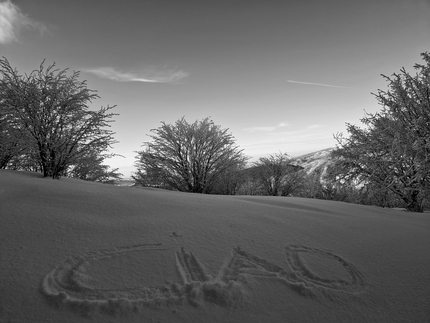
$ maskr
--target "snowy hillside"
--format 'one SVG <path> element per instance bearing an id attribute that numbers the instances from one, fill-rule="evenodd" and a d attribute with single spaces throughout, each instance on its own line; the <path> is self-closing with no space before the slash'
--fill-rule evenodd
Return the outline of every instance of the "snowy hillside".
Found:
<path id="1" fill-rule="evenodd" d="M 322 182 L 326 172 L 327 168 L 332 162 L 330 155 L 335 148 L 328 148 L 303 155 L 296 157 L 291 158 L 291 164 L 303 167 L 307 174 L 311 174 L 318 170 L 321 171 L 320 175 L 320 179 Z"/>
<path id="2" fill-rule="evenodd" d="M 58 180 L 47 179 L 36 173 L 0 170 L 0 322 L 101 322 L 106 323 L 163 322 L 167 323 L 214 322 L 254 323 L 263 322 L 430 322 L 430 284 L 429 266 L 430 220 L 429 215 L 337 202 L 289 197 L 247 196 L 220 196 L 175 192 L 149 188 L 121 187 L 65 178 Z"/>

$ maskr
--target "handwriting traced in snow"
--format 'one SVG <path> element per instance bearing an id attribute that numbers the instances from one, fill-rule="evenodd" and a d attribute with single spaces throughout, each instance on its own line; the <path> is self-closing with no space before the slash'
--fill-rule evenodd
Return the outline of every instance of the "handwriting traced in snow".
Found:
<path id="1" fill-rule="evenodd" d="M 51 301 L 76 309 L 85 315 L 90 315 L 96 311 L 110 313 L 136 311 L 144 307 L 151 307 L 174 306 L 182 304 L 189 304 L 197 306 L 205 302 L 209 302 L 224 306 L 233 307 L 238 305 L 246 293 L 247 275 L 259 279 L 275 279 L 303 295 L 312 295 L 321 291 L 325 293 L 335 292 L 348 293 L 354 293 L 362 291 L 364 287 L 364 281 L 360 272 L 350 263 L 343 258 L 329 251 L 296 245 L 290 245 L 285 248 L 285 253 L 287 268 L 282 268 L 264 259 L 251 254 L 238 247 L 233 249 L 231 257 L 215 276 L 209 274 L 193 253 L 187 253 L 184 248 L 175 253 L 177 271 L 181 282 L 169 282 L 147 286 L 125 286 L 121 288 L 103 288 L 97 285 L 89 274 L 92 265 L 103 260 L 135 253 L 141 253 L 162 252 L 168 250 L 160 244 L 137 244 L 135 245 L 97 251 L 70 258 L 60 265 L 56 267 L 43 278 L 41 289 L 42 293 Z M 344 271 L 343 277 L 322 277 L 310 267 L 303 255 L 309 255 L 322 258 L 326 262 L 331 262 Z"/>

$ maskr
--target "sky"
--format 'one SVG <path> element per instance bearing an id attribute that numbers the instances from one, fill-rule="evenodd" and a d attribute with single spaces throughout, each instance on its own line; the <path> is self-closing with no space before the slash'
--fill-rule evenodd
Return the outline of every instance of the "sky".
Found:
<path id="1" fill-rule="evenodd" d="M 124 156 L 105 160 L 111 167 L 116 168 L 127 178 L 135 169 L 136 152 L 143 149 L 142 144 L 150 140 L 151 129 L 158 128 L 162 122 L 172 123 L 183 117 L 189 122 L 210 117 L 216 124 L 229 129 L 237 144 L 251 160 L 283 151 L 292 157 L 335 146 L 334 134 L 346 131 L 346 123 L 359 124 L 366 112 L 373 113 L 381 109 L 372 93 L 387 88 L 387 83 L 381 76 L 399 72 L 402 67 L 414 74 L 413 65 L 422 62 L 420 53 L 430 51 L 430 0 L 221 0 L 146 1 L 28 0 L 0 1 L 0 53 L 22 74 L 29 73 L 45 59 L 47 64 L 55 62 L 58 68 L 81 72 L 80 79 L 87 81 L 88 88 L 98 91 L 99 99 L 93 102 L 91 109 L 115 105 L 114 113 L 119 113 L 111 127 L 118 142 L 111 151 Z"/>

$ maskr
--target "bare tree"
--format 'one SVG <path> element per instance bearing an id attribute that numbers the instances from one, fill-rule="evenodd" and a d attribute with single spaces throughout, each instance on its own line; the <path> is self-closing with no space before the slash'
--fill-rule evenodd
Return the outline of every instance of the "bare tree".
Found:
<path id="1" fill-rule="evenodd" d="M 237 191 L 237 194 L 244 195 L 261 195 L 265 192 L 262 189 L 262 188 L 257 170 L 255 167 L 248 167 L 242 171 L 243 181 L 239 187 Z"/>
<path id="2" fill-rule="evenodd" d="M 88 89 L 85 81 L 78 81 L 79 72 L 74 72 L 68 77 L 67 69 L 59 71 L 53 64 L 45 68 L 43 61 L 38 70 L 33 71 L 28 75 L 19 75 L 17 70 L 12 68 L 7 59 L 3 57 L 0 61 L 0 100 L 2 108 L 6 111 L 9 119 L 14 121 L 14 129 L 19 131 L 20 135 L 25 136 L 38 151 L 38 158 L 45 177 L 59 178 L 66 173 L 69 166 L 76 163 L 79 159 L 90 151 L 99 153 L 108 149 L 116 142 L 113 138 L 113 132 L 106 129 L 111 121 L 110 118 L 116 114 L 108 112 L 115 106 L 102 107 L 97 111 L 89 110 L 89 104 L 98 97 L 95 91 Z M 15 135 L 15 139 L 20 136 Z"/>
<path id="3" fill-rule="evenodd" d="M 289 171 L 284 177 L 281 183 L 281 196 L 287 196 L 296 195 L 304 188 L 305 182 L 306 174 L 304 170 L 301 166 L 290 165 Z"/>
<path id="4" fill-rule="evenodd" d="M 360 121 L 367 127 L 363 129 L 347 123 L 348 138 L 339 133 L 335 136 L 340 147 L 332 153 L 338 160 L 337 172 L 336 176 L 341 180 L 374 187 L 387 191 L 382 195 L 386 196 L 388 192 L 402 201 L 408 210 L 422 212 L 425 203 L 430 193 L 430 53 L 422 53 L 425 64 L 417 64 L 413 67 L 417 70 L 416 75 L 410 75 L 403 67 L 398 75 L 393 73 L 392 77 L 382 76 L 388 81 L 388 91 L 379 90 L 375 96 L 382 107 L 382 111 L 374 114 L 368 114 Z"/>
<path id="5" fill-rule="evenodd" d="M 245 167 L 246 163 L 244 159 L 243 163 L 239 164 L 235 167 L 231 167 L 221 174 L 216 181 L 213 188 L 211 192 L 213 194 L 232 195 L 236 195 L 244 184 L 246 180 Z"/>
<path id="6" fill-rule="evenodd" d="M 67 173 L 68 177 L 76 178 L 88 181 L 92 181 L 97 182 L 108 184 L 114 184 L 121 179 L 122 175 L 121 173 L 118 173 L 118 168 L 111 169 L 108 165 L 103 164 L 105 159 L 111 157 L 111 155 L 102 154 L 98 154 L 94 151 L 90 151 L 80 158 L 75 164 L 71 166 Z"/>
<path id="7" fill-rule="evenodd" d="M 11 115 L 6 109 L 4 105 L 0 102 L 0 169 L 6 168 L 14 157 L 20 154 L 27 146 L 27 142 L 25 134 L 18 128 L 15 121 Z"/>
<path id="8" fill-rule="evenodd" d="M 288 182 L 288 180 L 294 181 L 296 180 L 300 180 L 299 176 L 291 176 L 287 177 L 287 175 L 298 171 L 300 167 L 291 165 L 288 155 L 281 152 L 277 154 L 272 154 L 267 157 L 262 157 L 256 162 L 254 164 L 255 171 L 266 195 L 274 196 L 291 194 L 298 183 Z"/>
<path id="9" fill-rule="evenodd" d="M 208 118 L 189 124 L 183 116 L 173 124 L 162 123 L 161 127 L 151 130 L 154 135 L 149 135 L 153 141 L 146 143 L 146 149 L 138 152 L 136 166 L 138 170 L 133 177 L 136 182 L 148 185 L 173 189 L 181 191 L 200 193 L 211 193 L 214 186 L 224 173 L 241 165 L 246 159 L 236 144 L 234 138 L 228 131 L 215 124 Z"/>

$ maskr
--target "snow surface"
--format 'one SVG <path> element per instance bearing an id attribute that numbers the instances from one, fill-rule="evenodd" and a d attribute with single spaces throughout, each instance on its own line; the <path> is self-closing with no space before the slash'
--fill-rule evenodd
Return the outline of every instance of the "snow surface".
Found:
<path id="1" fill-rule="evenodd" d="M 0 170 L 0 322 L 430 322 L 430 215 L 329 201 L 284 197 L 222 196 L 181 193 L 148 188 L 119 187 L 64 178 L 60 180 L 45 179 L 36 173 Z"/>

